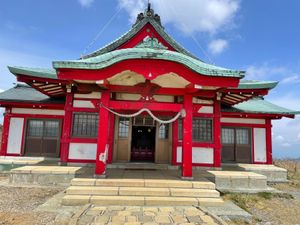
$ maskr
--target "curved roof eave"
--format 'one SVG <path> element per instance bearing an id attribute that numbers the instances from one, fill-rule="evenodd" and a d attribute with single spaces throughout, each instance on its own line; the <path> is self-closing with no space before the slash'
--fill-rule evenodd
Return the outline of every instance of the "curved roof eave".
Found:
<path id="1" fill-rule="evenodd" d="M 243 78 L 246 72 L 237 70 L 232 70 L 208 64 L 196 59 L 186 55 L 177 52 L 166 50 L 147 48 L 131 48 L 129 49 L 125 49 L 117 50 L 91 58 L 77 60 L 63 61 L 59 61 L 53 62 L 53 67 L 56 69 L 62 68 L 83 69 L 101 69 L 105 68 L 114 64 L 125 60 L 136 59 L 153 59 L 170 61 L 178 63 L 184 65 L 194 71 L 200 74 L 208 76 L 230 77 Z"/>

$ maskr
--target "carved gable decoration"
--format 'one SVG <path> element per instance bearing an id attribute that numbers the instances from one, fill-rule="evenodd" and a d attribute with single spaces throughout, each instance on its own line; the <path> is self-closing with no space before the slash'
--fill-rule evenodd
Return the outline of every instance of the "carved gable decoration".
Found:
<path id="1" fill-rule="evenodd" d="M 135 47 L 138 48 L 144 48 L 159 49 L 164 50 L 169 49 L 161 43 L 159 42 L 157 38 L 152 38 L 148 36 L 144 38 L 142 42 L 141 42 Z"/>

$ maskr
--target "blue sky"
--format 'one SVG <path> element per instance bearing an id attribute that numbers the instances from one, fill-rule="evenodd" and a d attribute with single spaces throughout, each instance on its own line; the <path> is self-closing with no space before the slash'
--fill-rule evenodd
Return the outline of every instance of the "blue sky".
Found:
<path id="1" fill-rule="evenodd" d="M 277 104 L 300 111 L 300 46 L 299 42 L 300 38 L 299 13 L 300 1 L 296 0 L 283 1 L 279 0 L 158 0 L 151 0 L 154 8 L 160 15 L 166 31 L 187 49 L 206 62 L 211 62 L 217 65 L 235 69 L 242 69 L 247 71 L 247 78 L 251 79 L 280 81 L 278 87 L 270 93 L 267 99 Z M 51 67 L 52 60 L 76 59 L 86 51 L 90 52 L 114 40 L 129 29 L 137 13 L 145 7 L 146 0 L 53 0 L 49 1 L 29 0 L 1 0 L 0 9 L 0 89 L 5 90 L 13 86 L 15 79 L 7 70 L 7 65 L 17 65 L 37 67 Z M 300 118 L 294 120 L 288 119 L 273 122 L 273 149 L 275 157 L 300 157 Z M 86 50 L 86 49 L 98 34 L 96 42 Z M 98 33 L 105 27 L 104 32 Z"/>

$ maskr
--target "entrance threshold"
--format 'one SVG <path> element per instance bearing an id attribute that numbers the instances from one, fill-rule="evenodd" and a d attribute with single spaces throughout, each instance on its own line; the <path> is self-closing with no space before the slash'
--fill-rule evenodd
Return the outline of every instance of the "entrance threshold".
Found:
<path id="1" fill-rule="evenodd" d="M 118 169 L 132 169 L 149 170 L 164 170 L 173 169 L 177 169 L 176 165 L 175 167 L 171 165 L 167 164 L 148 163 L 136 162 L 131 162 L 129 163 L 117 163 L 109 164 L 108 163 L 107 168 Z"/>

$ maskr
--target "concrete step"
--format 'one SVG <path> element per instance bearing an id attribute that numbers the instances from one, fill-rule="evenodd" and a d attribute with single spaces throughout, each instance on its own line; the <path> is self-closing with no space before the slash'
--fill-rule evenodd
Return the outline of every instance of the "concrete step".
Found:
<path id="1" fill-rule="evenodd" d="M 66 195 L 62 200 L 62 204 L 65 205 L 71 206 L 88 204 L 103 205 L 115 205 L 138 206 L 195 206 L 201 206 L 220 205 L 224 203 L 221 198 L 199 198 L 177 197 L 150 197 L 128 196 L 102 196 L 80 195 Z"/>
<path id="2" fill-rule="evenodd" d="M 66 195 L 85 195 L 108 196 L 155 196 L 157 197 L 162 196 L 169 197 L 167 196 L 182 197 L 194 197 L 217 198 L 220 196 L 219 192 L 215 190 L 203 189 L 197 189 L 189 188 L 191 189 L 183 188 L 185 189 L 177 188 L 160 188 L 138 187 L 112 187 L 90 186 L 70 186 L 66 191 Z"/>
<path id="3" fill-rule="evenodd" d="M 138 187 L 161 188 L 185 188 L 204 189 L 208 189 L 215 190 L 215 184 L 209 181 L 204 179 L 203 181 L 191 181 L 175 180 L 153 179 L 100 179 L 78 178 L 74 178 L 71 183 L 71 186 L 87 186 L 120 187 Z"/>

